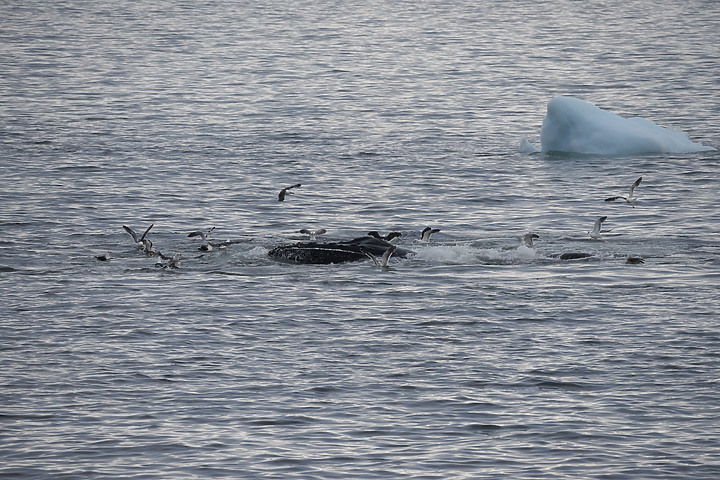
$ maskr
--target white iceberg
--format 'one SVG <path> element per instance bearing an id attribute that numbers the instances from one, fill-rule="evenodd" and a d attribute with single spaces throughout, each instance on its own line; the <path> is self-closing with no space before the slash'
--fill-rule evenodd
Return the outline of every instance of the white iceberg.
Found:
<path id="1" fill-rule="evenodd" d="M 524 137 L 520 140 L 519 151 L 521 153 L 536 153 L 541 151 L 531 143 Z"/>
<path id="2" fill-rule="evenodd" d="M 684 153 L 715 150 L 715 148 L 692 142 L 684 132 L 661 127 L 643 118 L 624 118 L 573 97 L 561 96 L 553 98 L 548 104 L 546 116 L 543 121 L 541 135 L 541 151 L 546 152 L 553 151 L 586 154 L 609 154 L 614 155 L 652 153 Z M 521 150 L 528 150 L 528 145 L 522 145 Z"/>

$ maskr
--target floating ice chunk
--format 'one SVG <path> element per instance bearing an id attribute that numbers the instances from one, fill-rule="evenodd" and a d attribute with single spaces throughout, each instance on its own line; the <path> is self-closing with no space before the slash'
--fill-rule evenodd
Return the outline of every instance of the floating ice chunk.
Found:
<path id="1" fill-rule="evenodd" d="M 555 151 L 588 154 L 604 154 L 681 153 L 715 150 L 715 148 L 695 143 L 682 131 L 663 128 L 649 121 L 639 117 L 627 119 L 611 113 L 576 98 L 563 96 L 554 98 L 548 103 L 547 113 L 543 121 L 541 135 L 542 151 Z"/>
<path id="2" fill-rule="evenodd" d="M 523 137 L 520 142 L 519 149 L 517 150 L 521 153 L 535 153 L 540 152 L 540 149 L 539 149 L 534 145 L 527 140 L 527 138 Z"/>

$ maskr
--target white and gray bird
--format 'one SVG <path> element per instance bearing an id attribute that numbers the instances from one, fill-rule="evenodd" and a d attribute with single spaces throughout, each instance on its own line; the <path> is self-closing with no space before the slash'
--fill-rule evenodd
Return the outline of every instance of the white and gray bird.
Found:
<path id="1" fill-rule="evenodd" d="M 388 263 L 390 259 L 395 252 L 397 248 L 395 245 L 392 245 L 384 252 L 380 260 L 374 255 L 370 252 L 364 251 L 363 252 L 367 256 L 373 261 L 375 265 L 380 267 L 387 268 L 388 267 Z"/>
<path id="2" fill-rule="evenodd" d="M 422 231 L 421 236 L 421 240 L 425 242 L 429 242 L 430 240 L 431 235 L 440 232 L 440 229 L 434 229 L 430 227 L 425 227 Z"/>
<path id="3" fill-rule="evenodd" d="M 607 216 L 602 216 L 597 219 L 594 224 L 593 230 L 588 232 L 589 236 L 593 238 L 593 239 L 597 239 L 601 238 L 601 233 L 606 233 L 611 231 L 611 229 L 602 229 L 602 224 L 607 218 Z"/>
<path id="4" fill-rule="evenodd" d="M 327 229 L 321 228 L 320 229 L 312 231 L 307 229 L 303 229 L 299 230 L 299 233 L 307 235 L 310 237 L 310 240 L 316 240 L 316 237 L 320 235 L 327 233 Z"/>
<path id="5" fill-rule="evenodd" d="M 204 251 L 211 251 L 214 247 L 218 245 L 210 241 L 209 237 L 211 233 L 216 227 L 211 227 L 207 232 L 199 231 L 194 231 L 189 234 L 188 233 L 188 237 L 195 237 L 199 236 L 206 243 L 201 246 L 197 249 Z"/>
<path id="6" fill-rule="evenodd" d="M 141 249 L 144 253 L 151 254 L 155 254 L 156 250 L 153 245 L 152 241 L 147 238 L 149 231 L 153 228 L 154 224 L 151 224 L 145 231 L 142 236 L 138 236 L 134 230 L 127 226 L 123 224 L 123 229 L 129 234 L 130 234 L 134 241 L 137 248 Z"/>
<path id="7" fill-rule="evenodd" d="M 280 202 L 284 201 L 287 194 L 293 194 L 294 192 L 289 191 L 294 188 L 298 188 L 301 187 L 301 184 L 296 184 L 291 186 L 283 188 L 279 193 L 278 196 L 278 201 Z"/>
<path id="8" fill-rule="evenodd" d="M 176 254 L 170 259 L 166 265 L 166 268 L 179 268 L 179 263 L 182 256 L 179 252 L 178 254 Z"/>
<path id="9" fill-rule="evenodd" d="M 395 245 L 393 245 L 387 249 L 382 256 L 380 262 L 380 266 L 383 267 L 388 267 L 388 264 L 389 260 L 395 252 L 397 248 Z"/>
<path id="10" fill-rule="evenodd" d="M 390 241 L 394 239 L 402 236 L 403 235 L 399 232 L 391 232 L 384 236 L 382 236 L 376 231 L 370 231 L 367 235 L 372 237 L 375 238 L 387 241 Z"/>
<path id="11" fill-rule="evenodd" d="M 642 181 L 642 177 L 640 177 L 630 186 L 627 198 L 624 196 L 615 196 L 609 197 L 605 199 L 606 202 L 610 202 L 621 199 L 632 206 L 634 209 L 634 205 L 637 201 L 637 197 L 633 194 L 635 189 Z"/>
<path id="12" fill-rule="evenodd" d="M 182 254 L 178 253 L 171 257 L 162 256 L 163 259 L 168 259 L 167 263 L 163 263 L 159 262 L 154 265 L 157 267 L 162 268 L 166 268 L 175 269 L 179 268 L 179 264 Z"/>
<path id="13" fill-rule="evenodd" d="M 528 233 L 521 237 L 520 240 L 526 247 L 532 248 L 534 245 L 534 240 L 540 238 L 539 235 L 532 233 Z"/>

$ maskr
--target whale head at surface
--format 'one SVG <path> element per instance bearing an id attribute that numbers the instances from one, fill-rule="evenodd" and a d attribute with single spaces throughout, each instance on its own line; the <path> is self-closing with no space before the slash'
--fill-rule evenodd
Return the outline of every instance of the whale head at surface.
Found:
<path id="1" fill-rule="evenodd" d="M 541 133 L 541 141 L 542 151 L 548 152 L 552 151 L 588 154 L 607 154 L 616 155 L 650 153 L 686 153 L 716 149 L 692 142 L 684 132 L 661 127 L 643 118 L 624 118 L 573 97 L 561 96 L 551 99 L 547 106 L 547 113 L 543 121 Z"/>

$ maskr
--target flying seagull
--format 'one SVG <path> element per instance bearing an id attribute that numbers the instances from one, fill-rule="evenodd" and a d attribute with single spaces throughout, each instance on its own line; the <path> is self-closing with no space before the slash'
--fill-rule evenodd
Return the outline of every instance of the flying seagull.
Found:
<path id="1" fill-rule="evenodd" d="M 606 202 L 610 202 L 621 199 L 632 206 L 634 209 L 634 205 L 638 199 L 634 195 L 634 191 L 637 186 L 641 183 L 643 177 L 639 177 L 629 188 L 629 192 L 627 197 L 621 196 L 617 196 L 609 197 L 605 199 Z"/>
<path id="2" fill-rule="evenodd" d="M 310 240 L 315 240 L 318 235 L 322 235 L 328 232 L 323 228 L 313 231 L 311 231 L 307 229 L 303 229 L 299 230 L 299 233 L 308 235 L 310 236 Z"/>
<path id="3" fill-rule="evenodd" d="M 534 243 L 534 239 L 540 239 L 539 235 L 532 233 L 528 233 L 526 234 L 520 238 L 521 242 L 527 247 L 533 247 Z"/>
<path id="4" fill-rule="evenodd" d="M 367 235 L 375 238 L 387 241 L 391 241 L 395 238 L 401 237 L 403 235 L 399 232 L 391 232 L 384 236 L 382 236 L 376 231 L 370 231 Z"/>
<path id="5" fill-rule="evenodd" d="M 601 228 L 603 223 L 607 218 L 607 216 L 602 216 L 597 219 L 594 224 L 593 230 L 587 233 L 593 238 L 598 240 L 601 236 L 601 233 L 611 232 L 611 229 L 607 230 L 602 230 Z"/>
<path id="6" fill-rule="evenodd" d="M 439 232 L 441 230 L 439 229 L 433 229 L 429 227 L 425 227 L 422 231 L 421 236 L 421 240 L 425 242 L 429 242 L 430 240 L 431 235 Z"/>
<path id="7" fill-rule="evenodd" d="M 301 184 L 297 184 L 284 188 L 279 192 L 278 197 L 278 201 L 281 202 L 285 200 L 285 198 L 286 194 L 290 194 L 294 193 L 290 191 L 290 189 L 297 188 L 301 186 Z"/>

